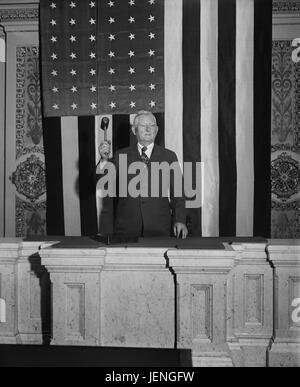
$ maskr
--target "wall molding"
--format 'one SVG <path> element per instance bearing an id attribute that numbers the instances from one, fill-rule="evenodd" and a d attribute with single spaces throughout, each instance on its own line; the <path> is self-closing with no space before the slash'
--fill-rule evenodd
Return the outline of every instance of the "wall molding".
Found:
<path id="1" fill-rule="evenodd" d="M 288 13 L 299 12 L 300 10 L 300 1 L 298 0 L 293 0 L 285 1 L 281 0 L 279 1 L 274 0 L 273 3 L 273 13 Z"/>
<path id="2" fill-rule="evenodd" d="M 39 5 L 37 4 L 21 4 L 17 5 L 0 5 L 0 23 L 15 22 L 37 22 L 39 17 Z"/>

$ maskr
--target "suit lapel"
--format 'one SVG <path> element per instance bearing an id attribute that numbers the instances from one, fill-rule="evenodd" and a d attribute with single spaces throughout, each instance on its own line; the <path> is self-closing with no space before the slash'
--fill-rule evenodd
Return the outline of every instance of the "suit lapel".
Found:
<path id="1" fill-rule="evenodd" d="M 150 158 L 150 162 L 160 162 L 160 147 L 156 144 L 154 144 L 154 147 Z"/>

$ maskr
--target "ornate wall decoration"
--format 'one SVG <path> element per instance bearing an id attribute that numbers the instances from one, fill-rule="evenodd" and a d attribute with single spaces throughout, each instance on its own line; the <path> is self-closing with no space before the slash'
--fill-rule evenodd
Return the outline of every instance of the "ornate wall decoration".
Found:
<path id="1" fill-rule="evenodd" d="M 17 8 L 6 8 L 0 9 L 0 22 L 22 21 L 37 21 L 39 17 L 39 13 L 38 6 L 37 6 L 22 8 L 22 4 Z"/>
<path id="2" fill-rule="evenodd" d="M 16 200 L 16 234 L 18 237 L 23 236 L 43 236 L 46 232 L 46 185 L 43 142 L 40 84 L 39 63 L 39 48 L 35 46 L 28 47 L 18 47 L 16 52 L 17 64 L 17 68 L 16 72 L 17 76 L 16 95 L 17 99 L 16 114 L 16 170 L 13 177 L 17 195 Z"/>
<path id="3" fill-rule="evenodd" d="M 18 164 L 17 168 L 13 176 L 14 183 L 16 187 L 18 193 L 24 197 L 28 201 L 32 203 L 39 201 L 41 197 L 46 193 L 46 182 L 45 165 L 43 161 L 38 157 L 34 153 L 23 162 Z"/>
<path id="4" fill-rule="evenodd" d="M 288 0 L 290 1 L 282 0 L 274 0 L 273 3 L 273 12 L 276 13 L 288 13 L 299 12 L 300 10 L 300 1 L 298 0 Z"/>
<path id="5" fill-rule="evenodd" d="M 300 174 L 299 170 L 300 152 L 300 146 L 299 142 L 300 134 L 300 66 L 292 61 L 291 57 L 293 49 L 290 40 L 279 40 L 273 42 L 272 81 L 272 167 L 271 175 L 272 177 L 272 237 L 277 238 L 300 238 Z"/>

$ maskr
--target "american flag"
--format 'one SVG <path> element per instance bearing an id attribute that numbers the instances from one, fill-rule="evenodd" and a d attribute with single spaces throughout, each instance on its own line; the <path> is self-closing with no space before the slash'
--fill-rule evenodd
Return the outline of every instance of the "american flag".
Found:
<path id="1" fill-rule="evenodd" d="M 109 114 L 125 114 L 139 110 L 150 110 L 154 112 L 164 111 L 164 57 L 163 53 L 164 41 L 164 0 L 96 1 L 83 0 L 77 1 L 62 0 L 54 2 L 45 0 L 41 2 L 42 11 L 41 26 L 43 47 L 43 78 L 44 112 L 45 116 L 63 116 Z"/>
<path id="2" fill-rule="evenodd" d="M 40 8 L 44 117 L 44 136 L 47 176 L 47 227 L 49 235 L 83 235 L 96 234 L 97 228 L 96 193 L 90 181 L 98 160 L 97 146 L 103 139 L 103 132 L 99 129 L 103 116 L 109 118 L 108 137 L 112 144 L 112 152 L 133 143 L 130 125 L 136 113 L 141 109 L 154 111 L 159 127 L 158 143 L 176 152 L 180 162 L 204 162 L 203 207 L 188 212 L 188 225 L 191 235 L 210 237 L 215 236 L 270 236 L 271 185 L 270 180 L 271 105 L 272 4 L 272 0 L 73 0 L 41 0 Z"/>

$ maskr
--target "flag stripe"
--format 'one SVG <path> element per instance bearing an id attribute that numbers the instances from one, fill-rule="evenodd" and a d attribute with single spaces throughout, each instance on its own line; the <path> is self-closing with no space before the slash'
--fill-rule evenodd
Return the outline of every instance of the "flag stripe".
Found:
<path id="1" fill-rule="evenodd" d="M 220 183 L 219 200 L 220 204 L 219 213 L 219 227 L 221 236 L 234 236 L 236 233 L 236 150 L 236 94 L 235 85 L 236 81 L 235 77 L 236 59 L 236 0 L 228 0 L 226 1 L 219 1 L 219 43 L 218 60 L 219 94 L 219 155 Z"/>
<path id="2" fill-rule="evenodd" d="M 201 0 L 201 63 L 200 67 L 201 71 L 201 159 L 204 164 L 203 189 L 204 193 L 202 211 L 202 237 L 219 236 L 219 165 L 218 146 L 219 142 L 218 135 L 218 0 Z"/>
<path id="3" fill-rule="evenodd" d="M 61 127 L 61 121 L 59 117 L 55 118 L 48 118 L 43 120 L 43 134 L 45 159 L 47 190 L 47 209 L 46 213 L 47 223 L 47 235 L 54 236 L 65 236 L 64 217 L 64 209 L 62 167 L 62 150 Z"/>
<path id="4" fill-rule="evenodd" d="M 81 232 L 83 236 L 94 235 L 97 233 L 97 220 L 96 216 L 97 212 L 96 207 L 96 195 L 94 183 L 95 179 L 95 117 L 89 116 L 84 116 L 82 117 L 78 117 L 78 128 L 79 150 L 79 182 L 80 204 Z"/>
<path id="5" fill-rule="evenodd" d="M 78 117 L 62 117 L 61 120 L 62 151 L 62 168 L 64 208 L 64 213 L 65 235 L 68 236 L 81 236 L 80 204 L 78 188 L 78 181 L 79 177 L 78 168 L 78 158 L 79 154 L 78 143 L 78 130 L 75 129 L 78 127 Z"/>
<path id="6" fill-rule="evenodd" d="M 253 236 L 253 215 L 254 193 L 254 168 L 253 133 L 253 76 L 254 72 L 253 63 L 249 58 L 253 58 L 254 52 L 254 0 L 239 0 L 237 3 L 237 53 L 236 64 L 237 68 L 236 77 L 236 130 L 237 158 L 237 205 L 236 214 L 237 218 L 236 231 L 236 236 Z"/>
<path id="7" fill-rule="evenodd" d="M 126 115 L 114 115 L 113 118 L 113 146 L 114 152 L 115 152 L 120 149 L 130 146 L 131 140 L 131 133 L 130 116 L 125 114 Z"/>
<path id="8" fill-rule="evenodd" d="M 193 162 L 194 164 L 201 161 L 201 137 L 200 124 L 201 116 L 200 109 L 201 105 L 200 98 L 200 2 L 197 0 L 184 0 L 183 4 L 183 94 L 183 156 L 184 162 Z M 194 235 L 201 235 L 201 208 L 188 210 L 188 220 L 190 231 L 192 230 Z M 195 174 L 196 171 L 194 167 L 193 172 L 193 181 L 200 177 Z"/>
<path id="9" fill-rule="evenodd" d="M 254 3 L 254 153 L 255 175 L 254 198 L 254 236 L 270 237 L 271 209 L 271 159 L 270 155 L 271 143 L 271 79 L 272 39 L 272 2 L 269 0 L 255 0 Z"/>
<path id="10" fill-rule="evenodd" d="M 158 128 L 159 126 L 159 131 L 157 135 L 156 140 L 155 142 L 159 145 L 164 147 L 165 145 L 165 117 L 163 113 L 157 113 L 153 114 L 155 115 L 157 122 Z"/>
<path id="11" fill-rule="evenodd" d="M 173 150 L 177 155 L 180 163 L 183 164 L 183 141 L 182 134 L 183 130 L 182 126 L 183 122 L 183 89 L 182 56 L 182 20 L 183 4 L 182 0 L 165 0 L 165 43 L 164 47 L 165 61 L 164 65 L 165 67 L 165 146 L 169 149 Z"/>

